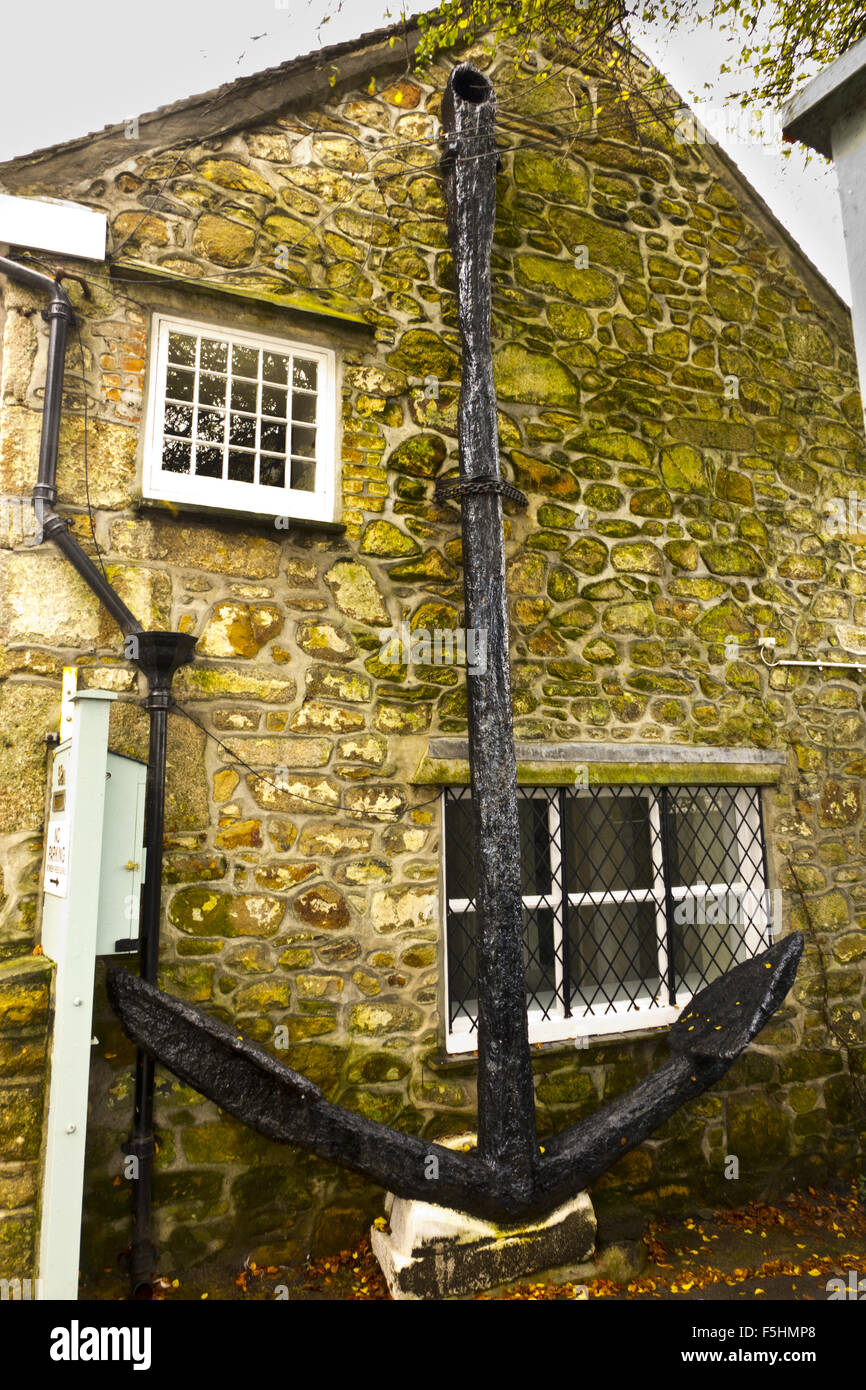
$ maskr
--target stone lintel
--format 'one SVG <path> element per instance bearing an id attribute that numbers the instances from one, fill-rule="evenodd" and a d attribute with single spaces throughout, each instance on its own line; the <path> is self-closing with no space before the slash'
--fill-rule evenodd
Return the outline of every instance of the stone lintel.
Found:
<path id="1" fill-rule="evenodd" d="M 168 281 L 179 289 L 194 292 L 200 295 L 216 295 L 223 298 L 248 300 L 325 320 L 330 327 L 335 321 L 349 329 L 361 329 L 372 336 L 373 330 L 363 315 L 351 311 L 348 300 L 341 304 L 337 295 L 328 296 L 331 292 L 287 286 L 285 294 L 243 284 L 244 268 L 236 270 L 238 281 L 231 283 L 194 278 L 166 268 L 139 261 L 121 260 L 111 266 L 111 273 L 122 278 L 140 278 L 144 284 L 151 280 L 158 283 Z M 250 278 L 262 273 L 260 268 L 249 271 Z"/>
<path id="2" fill-rule="evenodd" d="M 780 781 L 787 762 L 787 753 L 783 750 L 673 745 L 531 744 L 518 742 L 515 746 L 518 783 L 526 785 L 574 785 L 576 766 L 586 765 L 589 785 L 670 784 L 774 785 Z M 419 785 L 460 785 L 469 783 L 468 742 L 462 739 L 432 738 L 412 780 Z"/>

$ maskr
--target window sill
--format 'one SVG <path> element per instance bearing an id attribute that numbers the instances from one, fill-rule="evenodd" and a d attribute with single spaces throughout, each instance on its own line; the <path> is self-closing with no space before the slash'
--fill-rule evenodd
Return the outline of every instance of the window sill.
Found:
<path id="1" fill-rule="evenodd" d="M 208 507 L 188 502 L 170 502 L 162 499 L 142 497 L 138 502 L 136 510 L 140 513 L 149 513 L 170 517 L 181 514 L 185 517 L 192 517 L 232 524 L 240 530 L 247 531 L 254 530 L 268 534 L 279 541 L 293 532 L 317 532 L 330 535 L 345 535 L 346 527 L 342 522 L 289 518 L 289 525 L 277 527 L 275 522 L 286 518 L 260 513 L 241 513 L 232 509 Z"/>
<path id="2" fill-rule="evenodd" d="M 547 1043 L 530 1043 L 531 1059 L 573 1056 L 579 1061 L 584 1054 L 598 1048 L 617 1047 L 658 1039 L 668 1034 L 670 1025 L 665 1024 L 658 1027 L 591 1036 L 580 1039 L 581 1047 L 576 1046 L 575 1041 L 570 1039 Z M 434 1071 L 470 1077 L 476 1075 L 478 1064 L 478 1052 L 458 1053 L 454 1054 L 441 1050 L 427 1057 L 424 1064 Z"/>

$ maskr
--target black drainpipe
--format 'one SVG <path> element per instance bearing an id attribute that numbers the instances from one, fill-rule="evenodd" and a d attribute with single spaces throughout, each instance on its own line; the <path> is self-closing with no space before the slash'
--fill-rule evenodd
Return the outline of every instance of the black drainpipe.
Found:
<path id="1" fill-rule="evenodd" d="M 0 255 L 0 272 L 33 290 L 51 295 L 49 305 L 42 315 L 50 325 L 38 475 L 32 494 L 39 542 L 48 538 L 57 545 L 128 637 L 127 650 L 147 679 L 148 693 L 143 703 L 149 714 L 149 745 L 145 808 L 145 875 L 141 894 L 139 962 L 140 976 L 155 985 L 158 967 L 165 794 L 167 714 L 171 703 L 171 685 L 174 671 L 193 660 L 196 639 L 190 634 L 168 631 L 146 631 L 69 531 L 68 522 L 55 512 L 57 462 L 67 331 L 75 322 L 74 310 L 60 281 Z M 154 1068 L 153 1059 L 139 1048 L 137 1052 L 132 1136 L 123 1151 L 137 1157 L 137 1175 L 133 1180 L 133 1229 L 129 1259 L 130 1294 L 134 1299 L 152 1298 L 156 1253 L 151 1240 Z"/>

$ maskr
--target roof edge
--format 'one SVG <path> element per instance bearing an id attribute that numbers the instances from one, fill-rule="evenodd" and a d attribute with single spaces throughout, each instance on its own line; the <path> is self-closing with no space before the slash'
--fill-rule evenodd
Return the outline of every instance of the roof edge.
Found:
<path id="1" fill-rule="evenodd" d="M 417 48 L 422 32 L 416 17 L 362 35 L 355 39 L 325 47 L 140 115 L 137 139 L 127 136 L 128 122 L 120 122 L 55 145 L 44 147 L 0 163 L 0 187 L 12 191 L 25 186 L 33 192 L 43 174 L 60 167 L 67 178 L 95 176 L 117 161 L 119 149 L 129 155 L 201 137 L 210 139 L 254 122 L 263 123 L 301 98 L 307 102 L 332 94 L 331 78 L 340 59 L 336 88 L 355 82 L 362 68 L 367 76 L 371 68 L 401 70 Z M 200 123 L 207 114 L 206 128 Z"/>
<path id="2" fill-rule="evenodd" d="M 832 127 L 839 119 L 866 102 L 866 35 L 839 56 L 819 73 L 786 104 L 781 113 L 785 135 L 790 139 L 800 142 L 832 160 Z"/>

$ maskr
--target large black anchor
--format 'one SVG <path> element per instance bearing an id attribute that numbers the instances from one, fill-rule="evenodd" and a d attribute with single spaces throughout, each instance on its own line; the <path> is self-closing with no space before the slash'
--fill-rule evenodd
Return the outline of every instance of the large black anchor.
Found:
<path id="1" fill-rule="evenodd" d="M 459 1152 L 388 1128 L 326 1101 L 318 1087 L 224 1024 L 118 968 L 109 972 L 108 995 L 130 1039 L 195 1089 L 268 1138 L 298 1146 L 354 1170 L 402 1197 L 432 1201 L 498 1223 L 543 1215 L 578 1193 L 684 1104 L 717 1082 L 780 1006 L 795 978 L 804 938 L 797 932 L 723 975 L 692 999 L 670 1031 L 670 1057 L 659 1070 L 579 1124 L 538 1145 L 525 995 L 516 768 L 512 724 L 502 496 L 517 493 L 500 475 L 490 332 L 492 244 L 496 193 L 495 95 L 487 78 L 466 63 L 451 72 L 443 102 L 443 168 L 463 349 L 463 371 L 458 421 L 460 477 L 438 495 L 458 494 L 461 502 L 466 625 L 487 632 L 487 672 L 467 672 L 469 749 L 478 887 L 478 1137 L 475 1151 Z M 429 1181 L 431 1155 L 437 1160 L 438 1181 Z"/>

